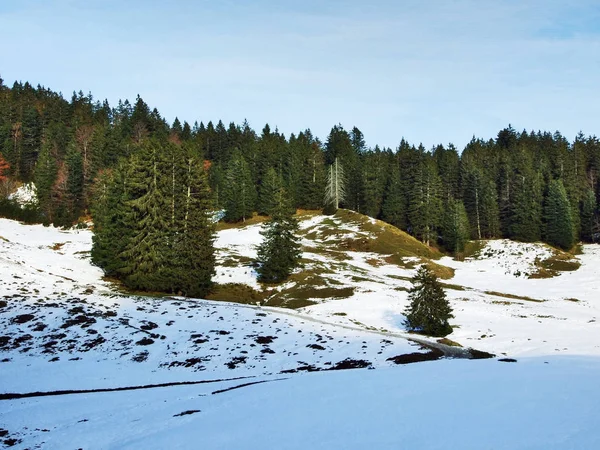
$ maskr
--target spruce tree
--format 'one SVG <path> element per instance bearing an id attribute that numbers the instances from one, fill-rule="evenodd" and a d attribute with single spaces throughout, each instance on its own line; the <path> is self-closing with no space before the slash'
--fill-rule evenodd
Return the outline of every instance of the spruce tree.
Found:
<path id="1" fill-rule="evenodd" d="M 405 312 L 406 316 L 406 324 L 410 330 L 415 331 L 432 336 L 444 336 L 452 332 L 452 328 L 447 321 L 453 317 L 451 306 L 446 298 L 446 295 L 435 274 L 423 265 L 418 269 L 416 275 L 412 278 L 413 287 L 410 289 L 408 298 L 410 303 Z"/>
<path id="2" fill-rule="evenodd" d="M 255 207 L 256 199 L 256 190 L 249 167 L 245 159 L 239 151 L 235 151 L 230 162 L 223 181 L 223 198 L 222 203 L 225 209 L 224 221 L 233 222 L 244 221 L 252 216 Z"/>
<path id="3" fill-rule="evenodd" d="M 442 243 L 446 249 L 454 253 L 455 255 L 463 251 L 466 244 L 470 236 L 469 223 L 466 211 L 462 202 L 451 198 L 445 205 L 441 229 L 441 237 Z"/>
<path id="4" fill-rule="evenodd" d="M 422 154 L 421 164 L 417 167 L 417 173 L 411 190 L 411 194 L 409 204 L 408 216 L 413 235 L 414 235 L 427 245 L 437 240 L 437 228 L 440 222 L 442 213 L 441 190 L 441 182 L 437 173 L 437 169 L 433 160 L 430 155 Z"/>
<path id="5" fill-rule="evenodd" d="M 530 168 L 516 174 L 512 186 L 513 192 L 511 196 L 510 214 L 509 237 L 516 240 L 526 242 L 533 242 L 541 240 L 542 214 L 542 200 L 543 198 L 541 185 L 542 181 L 540 175 Z"/>
<path id="6" fill-rule="evenodd" d="M 213 209 L 207 173 L 202 164 L 199 160 L 188 154 L 185 176 L 185 195 L 182 206 L 183 216 L 178 222 L 176 235 L 172 237 L 174 241 L 173 261 L 171 263 L 174 267 L 173 291 L 181 291 L 185 296 L 202 297 L 207 294 L 212 284 L 211 280 L 214 273 L 215 259 L 214 250 L 215 224 L 212 218 Z"/>
<path id="7" fill-rule="evenodd" d="M 274 168 L 270 167 L 263 178 L 259 188 L 258 205 L 257 209 L 259 214 L 271 216 L 276 207 L 277 201 L 276 197 L 278 192 L 283 186 L 282 180 Z"/>
<path id="8" fill-rule="evenodd" d="M 125 162 L 121 162 L 113 169 L 100 172 L 95 181 L 92 192 L 93 198 L 91 211 L 94 224 L 94 234 L 92 240 L 93 244 L 91 253 L 92 261 L 104 270 L 107 276 L 118 277 L 122 276 L 122 270 L 126 262 L 123 256 L 123 252 L 128 244 L 134 229 L 133 218 L 128 200 L 129 196 L 127 168 Z"/>
<path id="9" fill-rule="evenodd" d="M 394 162 L 388 181 L 383 200 L 382 209 L 382 219 L 387 222 L 401 229 L 406 229 L 406 215 L 404 209 L 403 192 L 403 188 L 400 176 L 400 172 L 397 164 Z"/>
<path id="10" fill-rule="evenodd" d="M 128 170 L 128 180 L 132 195 L 132 199 L 128 201 L 129 212 L 133 226 L 132 235 L 122 254 L 125 264 L 121 271 L 125 276 L 124 282 L 129 288 L 144 290 L 165 290 L 170 285 L 164 270 L 168 263 L 168 248 L 171 223 L 170 218 L 170 206 L 165 193 L 164 162 L 161 158 L 161 148 L 159 142 L 152 140 L 146 140 L 142 145 L 139 151 L 133 155 Z"/>
<path id="11" fill-rule="evenodd" d="M 299 264 L 301 255 L 300 239 L 297 235 L 298 229 L 298 222 L 293 216 L 294 210 L 291 206 L 286 190 L 281 187 L 276 194 L 276 206 L 270 220 L 264 224 L 261 234 L 264 238 L 258 249 L 257 261 L 258 265 L 257 271 L 259 281 L 267 283 L 278 283 L 286 279 Z"/>
<path id="12" fill-rule="evenodd" d="M 547 243 L 568 250 L 574 245 L 574 234 L 573 223 L 571 213 L 571 207 L 565 189 L 561 180 L 554 180 L 550 182 L 544 209 L 545 233 L 545 239 Z"/>
<path id="13" fill-rule="evenodd" d="M 596 197 L 594 193 L 590 188 L 585 193 L 581 203 L 581 210 L 580 214 L 581 222 L 581 239 L 585 242 L 594 242 L 594 220 L 596 212 Z"/>

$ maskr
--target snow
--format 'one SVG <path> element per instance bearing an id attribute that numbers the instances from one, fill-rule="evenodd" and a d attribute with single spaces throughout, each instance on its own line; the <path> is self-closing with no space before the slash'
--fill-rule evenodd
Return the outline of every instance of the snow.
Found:
<path id="1" fill-rule="evenodd" d="M 463 345 L 518 359 L 517 363 L 452 359 L 398 366 L 387 358 L 414 352 L 427 352 L 405 331 L 403 311 L 418 259 L 405 257 L 405 267 L 388 263 L 382 254 L 324 249 L 332 242 L 319 236 L 329 231 L 331 217 L 315 216 L 301 222 L 307 266 L 322 268 L 325 285 L 354 288 L 349 298 L 315 299 L 316 304 L 296 311 L 193 299 L 133 296 L 120 292 L 118 287 L 102 279 L 102 271 L 90 263 L 91 234 L 90 230 L 63 230 L 0 219 L 0 394 L 69 389 L 106 389 L 175 382 L 225 380 L 193 385 L 5 400 L 0 398 L 0 440 L 16 439 L 16 448 L 314 448 L 484 448 L 505 449 L 600 448 L 598 378 L 600 374 L 599 307 L 600 246 L 584 245 L 578 270 L 547 279 L 528 279 L 537 258 L 547 258 L 550 252 L 544 245 L 489 241 L 479 257 L 460 262 L 446 257 L 436 262 L 455 270 L 454 278 L 444 281 L 454 312 L 454 332 L 447 337 Z M 250 263 L 260 239 L 260 224 L 220 231 L 216 241 L 218 283 L 242 283 L 260 289 Z M 374 370 L 326 371 L 346 359 L 367 361 Z M 335 219 L 337 236 L 365 236 L 358 226 Z M 256 382 L 225 392 L 216 391 Z M 306 374 L 306 368 L 322 370 Z"/>
<path id="2" fill-rule="evenodd" d="M 31 206 L 35 206 L 38 202 L 37 197 L 37 191 L 35 185 L 32 183 L 28 183 L 19 187 L 14 193 L 9 196 L 9 199 L 15 201 L 23 207 L 31 205 Z"/>
<path id="3" fill-rule="evenodd" d="M 480 361 L 450 360 L 416 364 L 391 369 L 357 370 L 244 380 L 134 391 L 58 396 L 1 401 L 0 421 L 11 434 L 31 447 L 38 445 L 48 449 L 79 448 L 162 449 L 166 448 L 245 449 L 329 449 L 333 448 L 356 449 L 372 448 L 381 449 L 414 448 L 441 449 L 594 449 L 600 447 L 598 420 L 600 413 L 600 392 L 597 388 L 600 364 L 597 360 L 559 357 L 549 361 L 533 358 L 509 364 L 492 360 Z M 217 391 L 256 381 L 266 381 L 224 392 Z"/>

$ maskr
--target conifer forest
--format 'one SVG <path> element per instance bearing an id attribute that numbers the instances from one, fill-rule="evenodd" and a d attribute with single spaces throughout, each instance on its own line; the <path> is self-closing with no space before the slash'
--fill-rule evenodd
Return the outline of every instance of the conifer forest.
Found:
<path id="1" fill-rule="evenodd" d="M 322 141 L 307 129 L 286 136 L 268 124 L 256 131 L 248 123 L 194 122 L 175 120 L 171 124 L 139 96 L 132 103 L 125 99 L 112 106 L 80 91 L 68 99 L 46 87 L 17 82 L 10 87 L 0 80 L 0 175 L 4 193 L 9 191 L 8 183 L 34 182 L 39 202 L 34 210 L 20 210 L 5 195 L 1 196 L 0 215 L 68 227 L 83 217 L 93 217 L 95 235 L 92 258 L 107 274 L 124 280 L 129 287 L 201 295 L 209 288 L 214 262 L 212 247 L 215 217 L 230 222 L 244 221 L 256 213 L 270 216 L 281 210 L 282 198 L 295 209 L 349 209 L 383 220 L 406 231 L 428 245 L 437 246 L 450 253 L 459 253 L 468 239 L 507 238 L 524 242 L 542 241 L 567 250 L 579 241 L 594 242 L 600 235 L 599 207 L 600 140 L 580 133 L 571 142 L 558 131 L 516 130 L 509 125 L 494 136 L 473 137 L 463 150 L 446 143 L 428 149 L 402 139 L 402 124 L 398 128 L 398 148 L 366 147 L 364 134 L 356 127 L 348 130 L 336 124 Z"/>

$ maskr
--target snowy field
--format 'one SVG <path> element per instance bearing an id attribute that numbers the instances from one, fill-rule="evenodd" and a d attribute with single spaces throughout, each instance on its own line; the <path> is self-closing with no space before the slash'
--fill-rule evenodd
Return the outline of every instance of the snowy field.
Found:
<path id="1" fill-rule="evenodd" d="M 600 297 L 600 248 L 584 245 L 580 269 L 547 279 L 528 279 L 536 260 L 549 256 L 547 247 L 491 240 L 476 258 L 460 262 L 446 257 L 437 262 L 456 271 L 446 290 L 455 312 L 454 331 L 448 338 L 462 345 L 518 360 L 514 361 L 449 359 L 397 366 L 394 357 L 432 353 L 405 331 L 402 315 L 415 266 L 390 264 L 382 254 L 347 250 L 341 259 L 335 244 L 340 237 L 369 238 L 360 228 L 337 219 L 316 216 L 303 221 L 305 270 L 322 269 L 326 285 L 337 289 L 352 288 L 349 296 L 334 299 L 314 298 L 315 304 L 295 311 L 268 307 L 268 297 L 261 307 L 190 299 L 129 296 L 102 279 L 102 272 L 90 264 L 91 232 L 87 230 L 61 230 L 0 219 L 0 443 L 15 448 L 366 448 L 600 448 L 600 391 L 596 388 L 600 372 Z M 219 261 L 255 257 L 260 226 L 220 231 L 216 244 Z M 249 263 L 217 266 L 218 283 L 242 283 L 260 289 Z M 81 391 L 62 395 L 42 395 L 49 392 Z M 465 350 L 456 347 L 457 355 L 466 356 Z M 331 370 L 357 367 L 364 370 Z M 333 245 L 336 254 L 324 250 Z"/>

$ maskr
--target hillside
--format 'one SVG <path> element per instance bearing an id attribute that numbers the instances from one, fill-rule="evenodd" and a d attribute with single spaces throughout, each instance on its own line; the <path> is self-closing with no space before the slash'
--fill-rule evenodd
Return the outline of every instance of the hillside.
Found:
<path id="1" fill-rule="evenodd" d="M 575 256 L 540 243 L 528 244 L 502 240 L 481 241 L 479 250 L 461 261 L 445 256 L 386 223 L 342 209 L 335 216 L 301 215 L 301 223 L 304 265 L 285 284 L 276 287 L 260 286 L 252 269 L 255 247 L 260 241 L 260 224 L 255 224 L 222 230 L 216 242 L 221 265 L 217 269 L 217 283 L 236 283 L 219 288 L 213 297 L 269 306 L 287 306 L 311 317 L 342 325 L 406 336 L 402 313 L 407 305 L 407 291 L 416 266 L 425 262 L 442 278 L 455 313 L 454 331 L 448 338 L 462 345 L 497 354 L 539 356 L 558 352 L 574 354 L 600 354 L 600 348 L 595 338 L 598 328 L 596 321 L 600 314 L 600 306 L 596 300 L 597 287 L 590 281 L 599 278 L 600 272 L 595 262 L 600 258 L 600 249 L 595 245 L 583 245 L 581 255 Z"/>
<path id="2" fill-rule="evenodd" d="M 575 259 L 541 244 L 520 244 L 507 241 L 489 241 L 465 261 L 454 261 L 384 223 L 342 210 L 334 217 L 305 212 L 301 217 L 304 265 L 282 286 L 259 285 L 251 263 L 260 235 L 260 224 L 223 228 L 218 234 L 217 295 L 229 295 L 228 302 L 127 294 L 103 278 L 100 270 L 89 263 L 90 230 L 63 230 L 0 219 L 0 441 L 21 448 L 64 448 L 67 443 L 82 448 L 163 448 L 168 443 L 186 448 L 200 439 L 206 448 L 306 448 L 364 448 L 366 438 L 379 448 L 398 447 L 400 442 L 419 447 L 440 448 L 452 443 L 455 448 L 477 448 L 485 435 L 500 448 L 593 448 L 600 438 L 592 422 L 600 404 L 594 382 L 600 374 L 596 295 L 600 250 L 588 244 Z M 414 268 L 421 263 L 431 264 L 444 280 L 455 315 L 451 340 L 464 347 L 451 347 L 405 332 L 402 313 Z M 468 347 L 517 359 L 517 364 L 463 359 L 486 356 Z M 553 273 L 554 277 L 539 278 L 540 266 L 574 270 Z M 466 423 L 474 427 L 471 433 L 448 433 Z M 422 432 L 431 423 L 448 432 L 432 434 Z M 438 358 L 442 361 L 396 366 L 407 363 Z M 522 425 L 534 413 L 537 426 Z M 514 414 L 515 403 L 531 405 Z M 566 378 L 578 378 L 577 384 L 564 386 Z M 237 291 L 246 304 L 235 303 Z M 377 369 L 338 372 L 347 368 Z"/>

